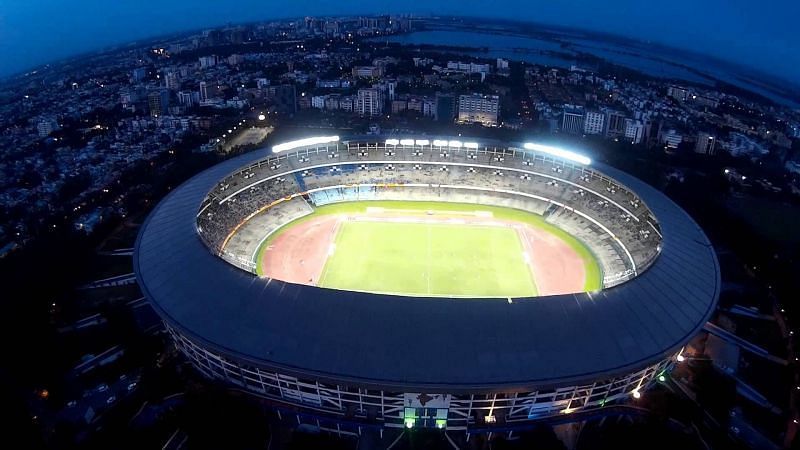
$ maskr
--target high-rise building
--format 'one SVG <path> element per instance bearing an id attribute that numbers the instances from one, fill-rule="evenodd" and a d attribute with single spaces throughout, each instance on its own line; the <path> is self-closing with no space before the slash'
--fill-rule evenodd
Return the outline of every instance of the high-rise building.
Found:
<path id="1" fill-rule="evenodd" d="M 605 116 L 603 113 L 595 111 L 587 111 L 584 117 L 584 133 L 588 135 L 598 135 L 603 134 L 605 125 Z"/>
<path id="2" fill-rule="evenodd" d="M 561 129 L 563 133 L 574 134 L 582 134 L 584 131 L 584 115 L 582 111 L 578 110 L 564 110 L 562 117 Z"/>
<path id="3" fill-rule="evenodd" d="M 177 72 L 173 71 L 169 71 L 164 74 L 164 82 L 166 88 L 172 90 L 176 90 L 180 88 L 180 82 L 179 77 Z"/>
<path id="4" fill-rule="evenodd" d="M 670 86 L 667 91 L 667 95 L 681 102 L 686 101 L 689 97 L 689 89 L 678 86 Z"/>
<path id="5" fill-rule="evenodd" d="M 193 92 L 189 91 L 181 91 L 177 93 L 178 97 L 178 100 L 181 105 L 185 106 L 190 107 L 194 105 L 194 99 Z"/>
<path id="6" fill-rule="evenodd" d="M 312 96 L 311 101 L 311 107 L 317 109 L 325 109 L 325 103 L 327 99 L 327 96 L 323 95 L 319 95 L 321 96 Z"/>
<path id="7" fill-rule="evenodd" d="M 438 121 L 451 122 L 455 119 L 456 113 L 456 103 L 454 94 L 438 93 L 437 92 L 435 102 L 435 109 L 434 118 Z"/>
<path id="8" fill-rule="evenodd" d="M 695 152 L 700 154 L 711 155 L 715 154 L 716 139 L 714 136 L 706 132 L 699 132 L 698 134 L 697 141 L 695 147 Z"/>
<path id="9" fill-rule="evenodd" d="M 146 68 L 142 67 L 138 67 L 132 70 L 132 78 L 134 82 L 138 82 L 143 80 L 146 76 L 147 72 Z"/>
<path id="10" fill-rule="evenodd" d="M 242 64 L 245 62 L 245 58 L 243 55 L 237 54 L 231 54 L 227 59 L 227 63 L 232 66 L 237 66 Z"/>
<path id="11" fill-rule="evenodd" d="M 324 33 L 329 36 L 334 36 L 339 34 L 340 30 L 340 25 L 338 21 L 332 20 L 327 20 L 324 25 Z"/>
<path id="12" fill-rule="evenodd" d="M 625 116 L 622 112 L 606 109 L 605 112 L 605 135 L 610 138 L 617 138 L 625 135 Z"/>
<path id="13" fill-rule="evenodd" d="M 659 142 L 665 145 L 665 149 L 677 149 L 683 141 L 683 135 L 677 130 L 673 128 L 669 128 L 663 127 L 659 135 Z"/>
<path id="14" fill-rule="evenodd" d="M 200 98 L 200 102 L 204 102 L 208 101 L 209 97 L 208 96 L 208 90 L 207 83 L 205 82 L 200 82 L 199 84 Z"/>
<path id="15" fill-rule="evenodd" d="M 342 111 L 349 112 L 354 111 L 356 101 L 353 96 L 345 96 L 340 99 L 339 103 L 339 107 Z"/>
<path id="16" fill-rule="evenodd" d="M 493 95 L 472 94 L 470 95 L 463 95 L 459 96 L 458 109 L 458 121 L 462 123 L 480 123 L 486 126 L 493 126 L 497 125 L 499 116 L 499 96 Z"/>
<path id="17" fill-rule="evenodd" d="M 376 116 L 381 114 L 383 110 L 383 98 L 381 90 L 376 88 L 369 88 L 367 89 L 359 89 L 357 98 L 356 111 L 363 116 Z"/>
<path id="18" fill-rule="evenodd" d="M 43 138 L 49 136 L 51 133 L 60 128 L 56 120 L 50 119 L 43 119 L 38 122 L 37 126 L 37 130 L 39 137 Z"/>
<path id="19" fill-rule="evenodd" d="M 148 103 L 151 117 L 157 117 L 167 115 L 169 106 L 169 91 L 162 89 L 150 92 L 148 95 Z"/>
<path id="20" fill-rule="evenodd" d="M 212 55 L 208 56 L 203 56 L 199 58 L 200 68 L 203 69 L 209 68 L 215 66 L 217 63 L 217 56 L 215 55 Z"/>
<path id="21" fill-rule="evenodd" d="M 625 119 L 625 130 L 624 135 L 626 139 L 630 140 L 632 144 L 637 144 L 641 143 L 644 136 L 645 128 L 641 121 L 637 120 L 629 119 Z"/>

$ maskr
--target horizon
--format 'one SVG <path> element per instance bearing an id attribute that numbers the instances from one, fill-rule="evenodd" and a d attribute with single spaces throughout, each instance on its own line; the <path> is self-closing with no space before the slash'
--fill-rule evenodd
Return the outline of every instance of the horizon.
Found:
<path id="1" fill-rule="evenodd" d="M 71 22 L 59 21 L 59 26 L 78 25 L 74 28 L 87 29 L 84 40 L 68 30 L 53 27 L 53 33 L 28 41 L 28 47 L 14 41 L 16 32 L 18 38 L 29 35 L 25 29 L 12 28 L 14 14 L 26 15 L 25 7 L 58 2 L 57 0 L 34 0 L 17 9 L 11 8 L 0 14 L 0 54 L 6 54 L 6 59 L 15 61 L 0 69 L 0 78 L 11 78 L 38 68 L 145 40 L 154 40 L 171 35 L 195 32 L 205 29 L 273 21 L 298 19 L 306 16 L 319 17 L 333 17 L 363 15 L 408 14 L 424 17 L 456 17 L 525 23 L 544 27 L 563 28 L 603 34 L 646 44 L 650 44 L 707 57 L 799 86 L 800 82 L 800 57 L 771 58 L 764 54 L 746 56 L 746 52 L 737 57 L 730 53 L 720 52 L 702 45 L 690 47 L 668 39 L 646 34 L 626 32 L 625 27 L 599 27 L 576 20 L 547 20 L 547 14 L 534 17 L 523 16 L 507 17 L 501 8 L 499 14 L 487 16 L 463 7 L 461 11 L 450 11 L 429 9 L 412 11 L 402 8 L 365 8 L 361 6 L 351 9 L 353 1 L 338 10 L 327 5 L 316 5 L 313 11 L 302 7 L 315 1 L 306 0 L 279 16 L 267 17 L 254 14 L 244 17 L 240 14 L 254 0 L 244 0 L 245 5 L 235 11 L 208 11 L 211 15 L 204 13 L 203 0 L 193 2 L 199 12 L 188 19 L 179 13 L 184 12 L 182 1 L 163 6 L 161 20 L 150 20 L 147 27 L 114 26 L 113 18 L 122 24 L 141 21 L 127 19 L 154 19 L 147 16 L 145 5 L 121 5 L 122 9 L 101 17 L 74 15 Z M 775 55 L 782 51 L 780 33 L 777 39 L 762 43 L 768 47 L 775 47 Z M 761 59 L 773 60 L 770 66 L 751 63 L 760 55 Z M 36 16 L 29 25 L 35 26 L 41 16 Z M 71 35 L 65 39 L 58 39 L 58 35 L 65 33 Z M 98 3 L 98 0 L 87 0 L 82 3 Z M 50 49 L 46 56 L 41 54 L 43 49 Z M 629 0 L 616 0 L 623 4 Z M 135 16 L 144 12 L 144 17 Z"/>

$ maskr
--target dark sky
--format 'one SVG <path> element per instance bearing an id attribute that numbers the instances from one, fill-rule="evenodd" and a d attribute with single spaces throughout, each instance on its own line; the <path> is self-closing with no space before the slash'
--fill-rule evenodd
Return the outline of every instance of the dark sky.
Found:
<path id="1" fill-rule="evenodd" d="M 429 0 L 425 1 L 369 0 L 98 0 L 0 0 L 0 76 L 12 74 L 55 59 L 116 44 L 172 32 L 232 23 L 309 15 L 333 15 L 359 13 L 427 13 L 510 18 L 603 31 L 667 44 L 713 55 L 762 70 L 785 79 L 800 82 L 800 0 L 675 0 L 664 2 L 641 0 L 538 0 L 518 1 L 496 0 Z"/>

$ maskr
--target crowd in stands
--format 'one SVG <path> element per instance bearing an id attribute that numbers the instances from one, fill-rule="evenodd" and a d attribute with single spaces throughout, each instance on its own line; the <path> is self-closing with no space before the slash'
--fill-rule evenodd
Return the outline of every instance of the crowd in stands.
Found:
<path id="1" fill-rule="evenodd" d="M 274 201 L 300 192 L 340 185 L 388 184 L 401 185 L 409 184 L 467 186 L 526 193 L 546 199 L 535 212 L 585 241 L 603 236 L 594 246 L 588 244 L 602 262 L 606 275 L 624 280 L 635 268 L 640 271 L 650 265 L 657 256 L 661 239 L 658 225 L 649 210 L 633 192 L 591 168 L 517 149 L 429 149 L 356 145 L 343 142 L 338 145 L 278 155 L 245 168 L 221 181 L 204 202 L 198 216 L 198 231 L 209 248 L 216 253 L 221 253 L 226 239 L 237 226 Z M 620 240 L 613 239 L 604 227 Z"/>

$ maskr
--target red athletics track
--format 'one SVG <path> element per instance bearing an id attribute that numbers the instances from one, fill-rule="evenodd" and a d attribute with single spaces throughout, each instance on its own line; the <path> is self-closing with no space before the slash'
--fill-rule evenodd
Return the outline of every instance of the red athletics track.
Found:
<path id="1" fill-rule="evenodd" d="M 333 242 L 336 227 L 341 217 L 333 215 L 322 215 L 290 227 L 277 236 L 263 252 L 260 263 L 265 275 L 272 278 L 299 284 L 316 285 L 319 279 L 328 256 L 330 246 Z"/>

